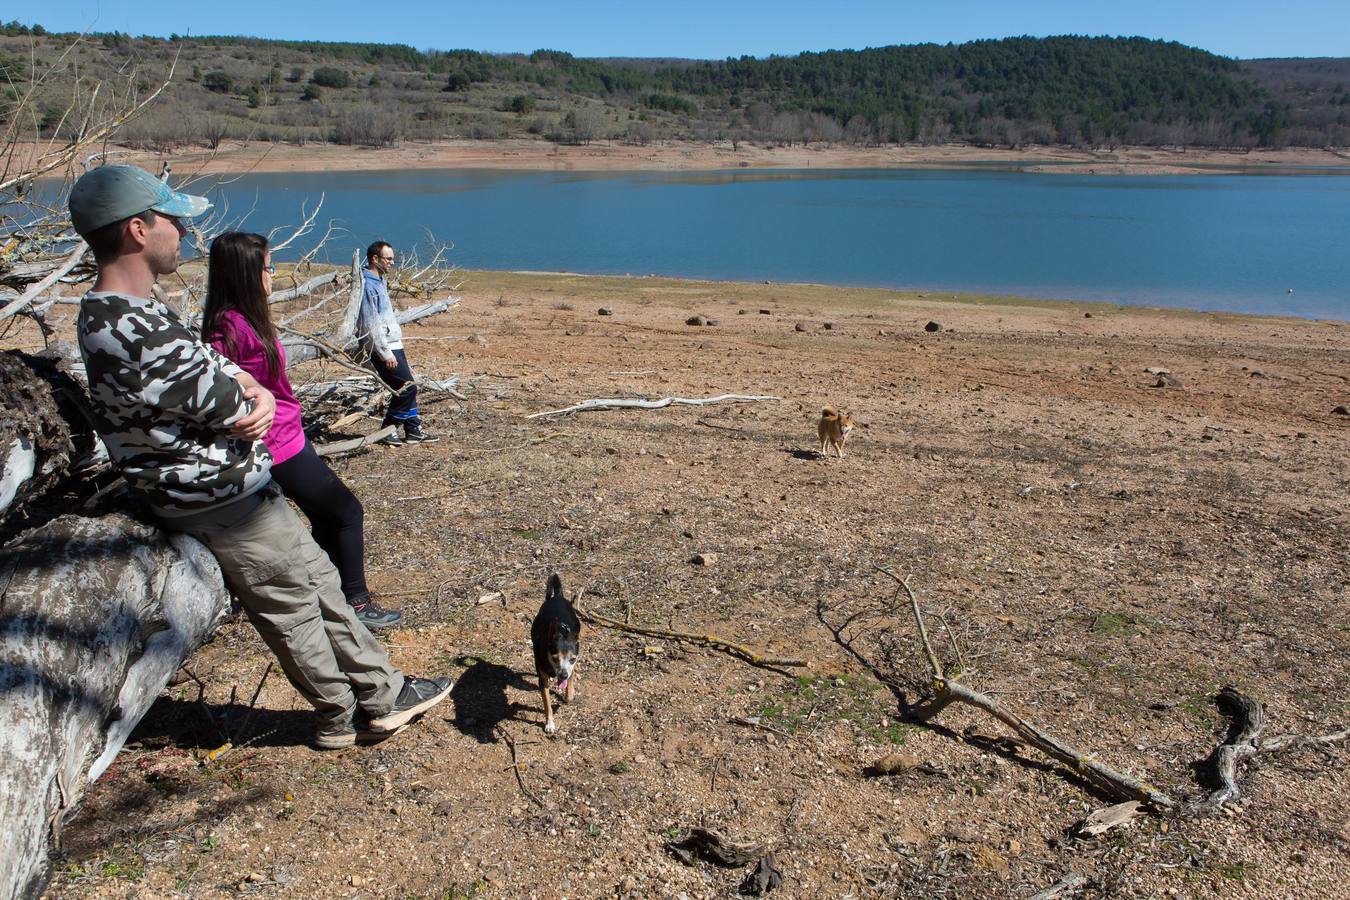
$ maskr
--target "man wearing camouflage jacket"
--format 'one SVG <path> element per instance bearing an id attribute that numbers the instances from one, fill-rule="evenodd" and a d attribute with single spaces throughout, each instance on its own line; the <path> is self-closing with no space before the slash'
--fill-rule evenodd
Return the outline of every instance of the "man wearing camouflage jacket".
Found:
<path id="1" fill-rule="evenodd" d="M 167 306 L 151 296 L 156 277 L 177 271 L 183 227 L 178 219 L 202 214 L 211 205 L 203 198 L 177 193 L 139 168 L 106 165 L 83 176 L 70 192 L 71 221 L 93 250 L 100 276 L 82 302 L 77 327 L 98 431 L 116 465 L 166 527 L 193 535 L 213 551 L 228 585 L 298 691 L 315 707 L 319 720 L 314 746 L 332 750 L 391 733 L 448 696 L 451 680 L 404 677 L 345 601 L 336 570 L 270 481 L 271 458 L 260 438 L 268 431 L 276 406 L 271 394 L 246 373 L 198 339 Z"/>

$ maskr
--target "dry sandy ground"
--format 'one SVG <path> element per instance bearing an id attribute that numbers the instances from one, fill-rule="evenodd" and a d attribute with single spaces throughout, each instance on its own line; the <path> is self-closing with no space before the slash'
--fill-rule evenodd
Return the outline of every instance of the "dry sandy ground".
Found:
<path id="1" fill-rule="evenodd" d="M 408 329 L 409 355 L 423 375 L 461 375 L 467 403 L 440 396 L 424 403 L 437 445 L 374 449 L 335 464 L 366 504 L 371 583 L 409 625 L 386 636 L 393 658 L 410 672 L 454 674 L 454 698 L 384 745 L 326 754 L 309 749 L 310 713 L 281 677 L 267 679 L 252 717 L 245 710 L 269 657 L 246 622 L 231 623 L 189 663 L 204 685 L 169 688 L 66 832 L 51 897 L 733 897 L 747 870 L 677 862 L 663 844 L 698 823 L 774 849 L 788 897 L 1026 897 L 1078 872 L 1088 880 L 1069 896 L 1335 896 L 1350 882 L 1347 747 L 1273 755 L 1245 772 L 1236 814 L 1207 819 L 1147 817 L 1098 839 L 1071 839 L 1071 826 L 1107 801 L 975 712 L 951 707 L 929 729 L 904 722 L 898 694 L 915 700 L 925 684 L 911 620 L 891 608 L 895 587 L 875 566 L 909 574 L 932 614 L 943 613 L 972 683 L 1070 743 L 1183 799 L 1202 793 L 1192 768 L 1226 730 L 1210 696 L 1233 683 L 1267 704 L 1270 733 L 1326 734 L 1349 720 L 1350 418 L 1350 326 L 1334 323 L 786 285 L 470 273 L 459 309 Z M 589 626 L 583 631 L 579 702 L 560 710 L 561 731 L 546 738 L 529 673 L 528 627 L 553 569 L 597 612 L 647 626 L 708 633 L 809 662 L 807 669 L 766 671 L 710 649 Z M 729 392 L 781 396 L 780 401 L 524 418 L 591 397 L 704 397 Z M 846 404 L 866 426 L 842 460 L 814 454 L 815 419 L 824 403 Z M 864 767 L 893 750 L 908 754 L 905 772 L 873 779 Z M 934 618 L 939 653 L 953 658 L 952 641 Z M 718 324 L 685 325 L 698 312 Z"/>
<path id="2" fill-rule="evenodd" d="M 1082 174 L 1209 174 L 1256 173 L 1285 165 L 1350 172 L 1350 154 L 1341 151 L 1297 149 L 1242 152 L 1137 148 L 1119 148 L 1113 151 L 1083 151 L 1054 147 L 1001 150 L 961 145 L 864 148 L 819 145 L 767 148 L 747 143 L 658 142 L 645 146 L 603 142 L 580 146 L 561 146 L 538 140 L 494 141 L 452 141 L 437 143 L 404 143 L 396 148 L 375 149 L 321 144 L 226 143 L 215 153 L 206 149 L 177 151 L 169 156 L 178 174 L 243 172 L 336 171 L 446 168 L 601 171 L 610 170 L 668 170 L 746 168 L 946 168 L 970 165 L 1018 167 L 1036 171 Z M 117 158 L 157 169 L 163 156 L 116 151 Z"/>

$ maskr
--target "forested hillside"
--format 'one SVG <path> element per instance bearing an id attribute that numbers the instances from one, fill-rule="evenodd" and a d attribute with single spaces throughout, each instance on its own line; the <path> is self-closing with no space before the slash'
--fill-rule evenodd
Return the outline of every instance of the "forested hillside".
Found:
<path id="1" fill-rule="evenodd" d="M 1033 143 L 1096 147 L 1124 145 L 1217 147 L 1350 146 L 1350 60 L 1231 60 L 1179 44 L 1138 38 L 1051 37 L 886 47 L 719 61 L 584 59 L 551 49 L 525 54 L 487 54 L 471 50 L 421 51 L 405 45 L 276 41 L 255 38 L 52 34 L 16 22 L 0 27 L 0 75 L 6 82 L 0 108 L 8 133 L 46 134 L 79 126 L 64 116 L 73 90 L 89 90 L 99 81 L 148 92 L 177 62 L 168 96 L 122 132 L 125 140 L 152 146 L 219 142 L 227 138 L 382 145 L 405 140 L 536 138 L 572 143 L 611 139 L 640 143 L 661 139 L 751 141 L 781 144 L 824 141 L 863 144 L 966 142 L 1009 148 Z"/>

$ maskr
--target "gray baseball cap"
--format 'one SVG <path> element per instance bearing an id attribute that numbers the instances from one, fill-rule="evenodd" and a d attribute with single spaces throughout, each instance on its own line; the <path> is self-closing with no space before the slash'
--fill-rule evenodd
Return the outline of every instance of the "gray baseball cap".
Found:
<path id="1" fill-rule="evenodd" d="M 181 218 L 192 218 L 208 210 L 212 204 L 204 197 L 175 192 L 165 183 L 139 167 L 120 165 L 107 165 L 89 171 L 74 184 L 69 197 L 69 209 L 72 223 L 78 233 L 84 236 L 102 227 L 149 210 Z"/>

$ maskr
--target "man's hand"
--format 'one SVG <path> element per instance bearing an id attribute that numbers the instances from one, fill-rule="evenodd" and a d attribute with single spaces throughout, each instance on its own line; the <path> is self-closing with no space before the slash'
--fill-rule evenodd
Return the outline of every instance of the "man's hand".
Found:
<path id="1" fill-rule="evenodd" d="M 391 357 L 388 359 L 383 361 L 384 366 L 391 371 L 396 369 L 398 366 L 398 361 L 396 357 Z"/>
<path id="2" fill-rule="evenodd" d="M 243 388 L 245 401 L 252 404 L 252 410 L 232 426 L 230 433 L 233 437 L 254 441 L 261 439 L 270 430 L 276 410 L 276 401 L 271 392 L 246 373 L 241 373 L 237 379 Z"/>

